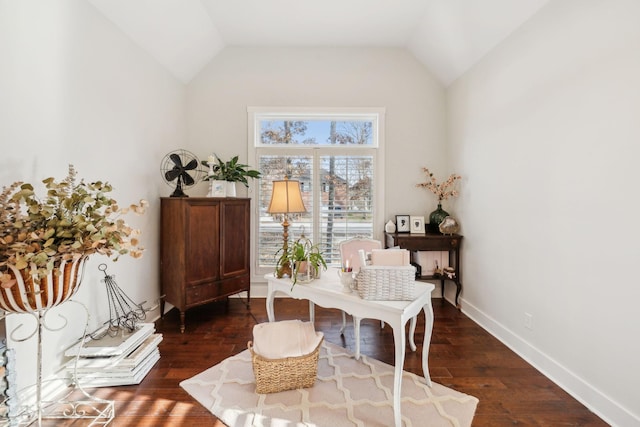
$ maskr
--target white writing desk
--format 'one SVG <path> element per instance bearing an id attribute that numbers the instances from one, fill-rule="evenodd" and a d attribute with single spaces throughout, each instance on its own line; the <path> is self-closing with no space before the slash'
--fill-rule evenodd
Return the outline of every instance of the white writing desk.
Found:
<path id="1" fill-rule="evenodd" d="M 374 301 L 361 299 L 356 292 L 350 293 L 342 293 L 342 286 L 336 269 L 330 269 L 319 278 L 309 283 L 298 283 L 292 287 L 292 280 L 288 278 L 279 279 L 270 274 L 264 276 L 268 281 L 268 290 L 266 302 L 267 315 L 270 322 L 275 320 L 273 304 L 276 292 L 280 292 L 296 299 L 305 299 L 309 301 L 311 322 L 314 320 L 314 303 L 326 308 L 334 308 L 339 309 L 353 316 L 354 328 L 356 343 L 356 358 L 359 358 L 359 349 L 360 345 L 359 328 L 361 319 L 366 318 L 378 319 L 390 325 L 393 329 L 395 348 L 395 364 L 393 394 L 393 406 L 395 423 L 396 427 L 401 427 L 400 394 L 406 343 L 405 334 L 405 328 L 407 321 L 413 318 L 423 309 L 425 316 L 425 332 L 423 342 L 422 365 L 424 377 L 427 385 L 431 387 L 431 381 L 428 369 L 428 354 L 433 324 L 433 311 L 431 303 L 431 293 L 435 287 L 432 283 L 415 282 L 415 298 L 410 301 Z M 413 334 L 415 330 L 415 321 L 411 321 L 410 334 L 413 345 Z"/>

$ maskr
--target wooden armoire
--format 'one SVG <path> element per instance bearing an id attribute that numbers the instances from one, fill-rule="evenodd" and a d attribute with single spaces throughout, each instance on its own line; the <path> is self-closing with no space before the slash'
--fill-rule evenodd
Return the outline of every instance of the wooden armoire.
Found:
<path id="1" fill-rule="evenodd" d="M 180 311 L 180 325 L 181 333 L 185 331 L 185 312 L 190 308 L 211 302 L 247 290 L 247 302 L 250 297 L 250 198 L 226 198 L 194 197 L 176 198 L 166 197 L 161 199 L 161 248 L 160 273 L 162 293 L 161 315 L 164 315 L 165 302 L 172 304 Z"/>

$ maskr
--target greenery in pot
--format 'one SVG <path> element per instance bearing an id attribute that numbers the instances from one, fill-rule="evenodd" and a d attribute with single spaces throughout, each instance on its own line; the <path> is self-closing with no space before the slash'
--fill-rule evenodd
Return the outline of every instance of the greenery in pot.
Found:
<path id="1" fill-rule="evenodd" d="M 327 265 L 318 245 L 314 245 L 311 241 L 303 236 L 290 245 L 285 252 L 284 248 L 279 250 L 280 256 L 277 261 L 276 270 L 276 274 L 280 271 L 282 266 L 287 264 L 292 266 L 292 271 L 293 286 L 297 283 L 299 274 L 303 274 L 308 272 L 307 268 L 311 268 L 311 276 L 315 278 L 319 276 L 321 268 L 327 270 Z"/>
<path id="2" fill-rule="evenodd" d="M 99 181 L 88 183 L 83 180 L 76 182 L 76 172 L 73 165 L 69 165 L 67 178 L 59 182 L 52 178 L 43 179 L 47 192 L 42 199 L 35 194 L 33 185 L 17 181 L 8 187 L 4 187 L 0 197 L 0 285 L 6 289 L 17 283 L 8 270 L 9 264 L 20 270 L 30 267 L 31 273 L 37 281 L 45 277 L 63 260 L 69 260 L 97 253 L 118 259 L 119 255 L 128 254 L 135 258 L 142 256 L 143 249 L 139 244 L 140 231 L 132 228 L 124 221 L 123 216 L 129 212 L 144 213 L 148 203 L 143 200 L 126 208 L 120 208 L 115 200 L 107 194 L 113 190 L 108 182 Z"/>
<path id="3" fill-rule="evenodd" d="M 204 179 L 206 181 L 213 180 L 217 180 L 233 182 L 240 182 L 248 188 L 248 178 L 260 178 L 261 175 L 260 171 L 251 169 L 249 165 L 239 163 L 239 156 L 234 156 L 230 161 L 222 161 L 216 154 L 209 156 L 207 160 L 203 160 L 201 163 L 210 169 Z"/>

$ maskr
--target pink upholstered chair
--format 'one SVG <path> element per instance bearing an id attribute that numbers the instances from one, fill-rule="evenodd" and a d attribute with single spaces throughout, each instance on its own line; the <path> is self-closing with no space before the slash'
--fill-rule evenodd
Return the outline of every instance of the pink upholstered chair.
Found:
<path id="1" fill-rule="evenodd" d="M 357 273 L 362 266 L 361 259 L 359 253 L 360 250 L 364 250 L 365 254 L 370 254 L 373 249 L 382 249 L 382 244 L 380 241 L 368 238 L 356 237 L 340 242 L 339 247 L 342 264 L 343 267 L 347 264 L 352 267 L 354 272 Z"/>
<path id="2" fill-rule="evenodd" d="M 362 266 L 362 263 L 359 251 L 364 249 L 365 255 L 370 254 L 373 249 L 382 249 L 382 243 L 378 240 L 362 237 L 355 237 L 343 241 L 339 243 L 339 246 L 341 261 L 343 267 L 347 265 L 353 268 L 353 272 L 357 274 Z M 342 335 L 346 327 L 346 314 L 342 311 L 342 317 L 343 323 L 340 332 Z"/>

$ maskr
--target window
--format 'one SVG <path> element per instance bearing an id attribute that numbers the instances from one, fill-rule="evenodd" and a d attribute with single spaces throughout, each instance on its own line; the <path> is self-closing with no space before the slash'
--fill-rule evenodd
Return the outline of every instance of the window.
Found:
<path id="1" fill-rule="evenodd" d="M 383 214 L 382 144 L 384 109 L 344 110 L 312 110 L 249 108 L 249 161 L 263 173 L 252 198 L 255 213 L 252 240 L 254 258 L 253 271 L 257 278 L 273 270 L 277 259 L 276 255 L 283 243 L 282 218 L 267 213 L 272 191 L 272 181 L 284 179 L 285 175 L 290 179 L 299 181 L 307 213 L 289 217 L 289 240 L 294 241 L 303 234 L 320 247 L 327 262 L 332 265 L 340 265 L 338 244 L 341 240 L 357 236 L 373 237 L 381 230 Z"/>

